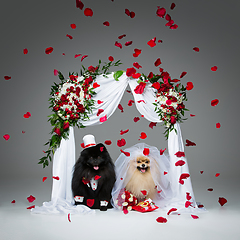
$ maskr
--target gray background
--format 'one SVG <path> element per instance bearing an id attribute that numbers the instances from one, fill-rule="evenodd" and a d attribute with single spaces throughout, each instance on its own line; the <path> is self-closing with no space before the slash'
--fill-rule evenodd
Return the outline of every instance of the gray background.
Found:
<path id="1" fill-rule="evenodd" d="M 47 117 L 51 112 L 48 101 L 51 85 L 59 80 L 53 73 L 54 69 L 60 70 L 67 77 L 69 72 L 78 72 L 81 66 L 97 65 L 99 59 L 107 62 L 110 55 L 116 60 L 120 59 L 123 63 L 120 68 L 124 70 L 129 67 L 136 61 L 144 67 L 139 71 L 147 74 L 151 71 L 158 73 L 158 69 L 153 64 L 159 56 L 162 62 L 160 66 L 170 73 L 173 78 L 178 78 L 183 71 L 187 71 L 187 75 L 180 81 L 185 84 L 189 81 L 193 81 L 194 89 L 188 92 L 187 117 L 190 113 L 197 115 L 181 124 L 183 139 L 193 141 L 198 145 L 185 148 L 196 198 L 196 200 L 205 200 L 208 208 L 218 205 L 218 197 L 224 195 L 228 200 L 229 206 L 239 206 L 235 192 L 239 192 L 239 130 L 238 126 L 239 110 L 239 41 L 239 12 L 240 2 L 236 0 L 181 0 L 175 0 L 176 6 L 174 10 L 170 10 L 171 0 L 152 1 L 102 0 L 84 0 L 85 7 L 93 8 L 93 17 L 86 17 L 80 9 L 76 8 L 74 0 L 19 1 L 13 0 L 0 2 L 0 23 L 1 35 L 0 56 L 1 60 L 0 75 L 1 120 L 0 135 L 9 134 L 11 138 L 6 142 L 1 136 L 1 165 L 0 170 L 1 202 L 10 202 L 14 199 L 27 206 L 26 197 L 33 193 L 37 198 L 37 205 L 41 205 L 43 201 L 50 201 L 51 185 L 51 165 L 44 169 L 37 163 L 47 149 L 43 144 L 49 140 L 51 128 Z M 149 122 L 141 117 L 134 105 L 130 107 L 126 104 L 133 96 L 126 92 L 121 103 L 124 109 L 124 114 L 118 109 L 109 120 L 101 125 L 84 129 L 75 129 L 76 151 L 78 156 L 81 150 L 80 144 L 84 135 L 91 132 L 95 136 L 98 143 L 110 139 L 113 145 L 107 147 L 114 161 L 120 155 L 120 149 L 116 144 L 117 139 L 126 138 L 126 148 L 136 144 L 142 131 L 147 133 L 146 143 L 163 149 L 168 146 L 163 135 L 164 128 L 159 124 L 152 129 L 148 127 Z M 165 7 L 179 28 L 174 31 L 165 26 L 167 21 L 156 16 L 157 6 Z M 155 37 L 164 41 L 153 48 L 148 47 L 147 41 Z M 142 54 L 137 58 L 132 58 L 133 48 L 142 49 Z M 126 7 L 137 15 L 132 19 L 124 13 Z M 221 101 L 214 107 L 210 106 L 210 101 L 217 98 Z M 74 54 L 80 54 L 89 56 L 81 62 L 81 58 L 74 58 Z M 55 49 L 51 54 L 45 55 L 45 49 L 51 46 Z M 123 49 L 113 46 L 116 40 L 122 43 Z M 32 115 L 28 120 L 22 117 L 28 110 Z M 219 66 L 216 72 L 211 72 L 211 66 Z M 121 137 L 120 130 L 131 130 Z M 215 192 L 209 193 L 205 190 L 212 186 Z M 78 26 L 74 31 L 70 27 L 71 22 Z M 123 43 L 132 40 L 133 44 L 127 47 Z M 142 119 L 134 124 L 133 118 L 137 116 Z M 104 20 L 110 22 L 109 28 L 103 25 Z M 200 47 L 200 52 L 192 51 L 195 46 Z M 127 34 L 125 38 L 119 40 L 118 35 Z M 7 82 L 4 78 L 5 74 L 12 77 Z M 221 122 L 221 129 L 216 128 L 216 122 Z M 43 176 L 49 177 L 43 184 L 41 181 Z M 28 49 L 28 55 L 23 54 L 24 47 Z M 73 39 L 66 38 L 66 34 L 72 35 Z M 215 177 L 215 173 L 220 173 L 219 178 Z"/>

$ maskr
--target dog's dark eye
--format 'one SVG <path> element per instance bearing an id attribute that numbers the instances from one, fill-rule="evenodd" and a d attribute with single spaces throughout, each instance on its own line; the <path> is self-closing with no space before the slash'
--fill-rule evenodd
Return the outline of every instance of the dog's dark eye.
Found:
<path id="1" fill-rule="evenodd" d="M 150 161 L 146 161 L 146 164 L 150 163 L 148 162 Z"/>
<path id="2" fill-rule="evenodd" d="M 141 161 L 137 161 L 137 163 L 141 163 Z"/>

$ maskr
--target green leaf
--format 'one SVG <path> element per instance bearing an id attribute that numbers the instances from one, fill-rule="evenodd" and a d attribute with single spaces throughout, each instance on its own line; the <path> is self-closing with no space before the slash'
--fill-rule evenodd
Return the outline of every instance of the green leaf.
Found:
<path id="1" fill-rule="evenodd" d="M 117 78 L 121 77 L 124 71 L 120 70 L 113 73 L 115 74 L 113 76 L 116 81 L 119 81 L 119 79 Z"/>

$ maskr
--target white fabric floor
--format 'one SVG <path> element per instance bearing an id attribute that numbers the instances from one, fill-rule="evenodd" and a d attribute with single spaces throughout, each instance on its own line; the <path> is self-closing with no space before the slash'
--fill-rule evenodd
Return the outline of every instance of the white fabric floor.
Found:
<path id="1" fill-rule="evenodd" d="M 1 191 L 0 200 L 0 240 L 22 239 L 26 240 L 31 239 L 37 240 L 48 239 L 54 240 L 69 239 L 112 239 L 116 240 L 129 239 L 182 239 L 186 240 L 191 239 L 198 240 L 215 239 L 219 240 L 224 239 L 228 239 L 235 240 L 240 239 L 239 218 L 240 214 L 240 207 L 239 203 L 240 195 L 238 182 L 223 181 L 226 183 L 220 186 L 215 185 L 212 192 L 206 191 L 210 187 L 207 180 L 195 183 L 193 185 L 196 200 L 202 202 L 206 208 L 208 212 L 198 214 L 199 219 L 193 219 L 190 214 L 174 215 L 167 216 L 165 211 L 159 210 L 149 213 L 131 212 L 125 216 L 121 211 L 109 210 L 106 212 L 94 211 L 90 214 L 74 215 L 70 215 L 71 223 L 68 219 L 68 215 L 51 215 L 33 214 L 26 208 L 32 205 L 36 205 L 41 206 L 43 201 L 49 201 L 51 192 L 51 184 L 50 180 L 44 183 L 32 179 L 28 180 L 20 180 L 1 181 L 0 187 Z M 218 204 L 218 197 L 224 197 L 229 201 L 222 207 Z M 28 203 L 26 198 L 31 194 L 37 198 L 33 203 Z M 156 220 L 159 216 L 167 218 L 167 223 L 158 223 Z M 15 204 L 10 203 L 12 200 L 16 200 Z"/>

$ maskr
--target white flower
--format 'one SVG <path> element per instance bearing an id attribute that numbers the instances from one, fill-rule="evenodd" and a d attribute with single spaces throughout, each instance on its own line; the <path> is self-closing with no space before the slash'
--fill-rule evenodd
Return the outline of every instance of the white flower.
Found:
<path id="1" fill-rule="evenodd" d="M 171 124 L 168 122 L 166 124 L 167 129 L 168 128 L 169 128 Z"/>
<path id="2" fill-rule="evenodd" d="M 129 204 L 127 202 L 123 202 L 122 205 L 123 206 L 127 206 Z"/>

